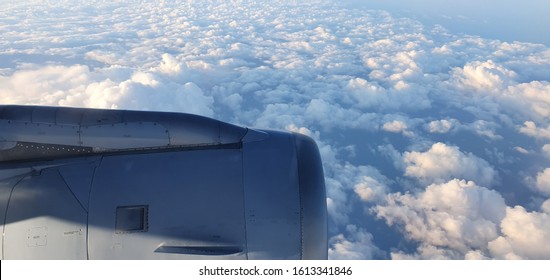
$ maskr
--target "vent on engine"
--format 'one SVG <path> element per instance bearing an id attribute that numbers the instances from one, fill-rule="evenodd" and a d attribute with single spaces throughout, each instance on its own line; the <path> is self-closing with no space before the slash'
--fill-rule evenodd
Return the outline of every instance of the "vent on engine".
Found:
<path id="1" fill-rule="evenodd" d="M 120 206 L 116 208 L 116 215 L 115 232 L 118 234 L 125 233 L 144 232 L 148 230 L 148 205 L 140 205 L 136 206 Z"/>

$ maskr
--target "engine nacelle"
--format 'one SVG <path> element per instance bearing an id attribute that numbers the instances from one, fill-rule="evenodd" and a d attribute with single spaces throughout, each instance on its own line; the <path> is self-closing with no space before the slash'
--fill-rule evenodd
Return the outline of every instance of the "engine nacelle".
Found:
<path id="1" fill-rule="evenodd" d="M 325 185 L 320 155 L 315 142 L 307 136 L 286 132 L 250 129 L 195 115 L 172 113 L 8 105 L 0 107 L 0 227 L 4 233 L 1 245 L 2 259 L 327 259 L 327 222 Z"/>

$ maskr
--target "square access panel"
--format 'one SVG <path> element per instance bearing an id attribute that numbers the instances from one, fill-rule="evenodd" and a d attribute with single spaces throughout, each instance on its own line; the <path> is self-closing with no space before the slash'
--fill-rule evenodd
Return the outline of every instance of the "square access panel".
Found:
<path id="1" fill-rule="evenodd" d="M 139 205 L 135 206 L 120 206 L 116 208 L 116 214 L 115 233 L 119 234 L 123 233 L 146 232 L 148 229 L 148 205 Z"/>

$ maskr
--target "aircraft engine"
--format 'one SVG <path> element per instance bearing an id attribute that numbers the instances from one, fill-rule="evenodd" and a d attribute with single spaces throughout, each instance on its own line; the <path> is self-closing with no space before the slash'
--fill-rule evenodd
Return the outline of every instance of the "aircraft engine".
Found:
<path id="1" fill-rule="evenodd" d="M 327 220 L 325 186 L 321 160 L 317 146 L 311 138 L 295 133 L 247 128 L 195 115 L 176 113 L 5 105 L 0 107 L 0 228 L 3 233 L 0 250 L 2 259 L 327 259 Z"/>

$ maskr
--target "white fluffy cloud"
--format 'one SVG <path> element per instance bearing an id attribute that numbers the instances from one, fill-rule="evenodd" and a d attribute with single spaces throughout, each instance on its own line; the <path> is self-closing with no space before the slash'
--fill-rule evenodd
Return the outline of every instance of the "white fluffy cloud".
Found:
<path id="1" fill-rule="evenodd" d="M 385 183 L 378 181 L 381 180 L 368 176 L 362 176 L 354 186 L 355 193 L 359 196 L 362 201 L 369 202 L 374 202 L 382 200 L 384 196 L 388 191 L 388 189 Z M 382 175 L 376 174 L 379 178 Z"/>
<path id="2" fill-rule="evenodd" d="M 532 111 L 530 115 L 537 116 L 543 119 L 547 120 L 550 116 L 550 83 L 547 81 L 533 81 L 529 83 L 523 83 L 509 88 L 509 93 L 513 96 L 518 97 L 514 100 L 522 103 L 527 109 Z"/>
<path id="3" fill-rule="evenodd" d="M 545 195 L 550 196 L 550 168 L 546 168 L 541 172 L 537 174 L 536 181 L 536 189 Z"/>
<path id="4" fill-rule="evenodd" d="M 404 121 L 395 120 L 390 122 L 385 122 L 382 127 L 382 130 L 389 132 L 396 133 L 401 133 L 406 136 L 411 137 L 415 135 L 409 130 L 407 125 Z"/>
<path id="5" fill-rule="evenodd" d="M 346 228 L 346 232 L 337 235 L 331 238 L 330 243 L 331 244 L 328 252 L 329 256 L 329 259 L 350 259 L 348 260 L 373 259 L 379 257 L 383 254 L 380 250 L 374 243 L 372 234 L 363 229 L 358 228 L 354 225 L 348 225 Z"/>
<path id="6" fill-rule="evenodd" d="M 371 73 L 374 79 L 389 79 L 393 82 L 394 78 L 397 81 L 393 87 L 389 89 L 382 87 L 376 83 L 360 78 L 355 78 L 349 81 L 346 90 L 351 98 L 355 103 L 357 107 L 364 109 L 372 109 L 378 111 L 383 111 L 399 109 L 407 110 L 416 109 L 425 109 L 430 107 L 431 105 L 426 93 L 426 89 L 411 85 L 399 79 L 403 77 L 394 76 L 395 74 L 376 72 L 381 70 L 376 70 Z"/>
<path id="7" fill-rule="evenodd" d="M 446 120 L 448 119 L 442 119 L 444 120 L 431 121 L 428 125 L 427 123 L 426 129 L 431 133 L 447 133 L 453 129 L 459 123 L 454 119 Z"/>
<path id="8" fill-rule="evenodd" d="M 449 146 L 443 143 L 434 143 L 430 149 L 424 152 L 405 152 L 403 155 L 403 160 L 405 164 L 405 175 L 419 179 L 422 183 L 430 183 L 434 182 L 439 183 L 455 178 L 475 181 L 475 182 L 484 186 L 491 186 L 496 178 L 496 172 L 488 162 L 470 153 L 463 153 L 457 146 Z"/>
<path id="9" fill-rule="evenodd" d="M 528 79 L 531 77 L 518 77 L 518 74 L 509 68 L 514 68 L 518 65 L 516 62 L 506 65 L 490 60 L 487 61 L 476 61 L 468 63 L 462 67 L 457 67 L 453 69 L 451 78 L 448 82 L 457 88 L 457 90 L 464 91 L 469 98 L 462 100 L 469 104 L 477 103 L 477 107 L 496 116 L 505 118 L 503 111 L 518 117 L 525 118 L 530 118 L 534 120 L 547 122 L 550 115 L 550 84 L 547 79 L 542 81 Z M 481 116 L 485 113 L 472 107 L 469 110 Z"/>
<path id="10" fill-rule="evenodd" d="M 550 214 L 547 212 L 529 212 L 524 208 L 520 206 L 506 208 L 506 215 L 501 224 L 501 230 L 503 235 L 492 241 L 488 245 L 490 253 L 494 258 L 507 259 L 517 259 L 521 258 L 532 259 L 546 259 L 550 258 Z"/>
<path id="11" fill-rule="evenodd" d="M 425 191 L 416 195 L 395 193 L 387 196 L 387 205 L 379 205 L 374 208 L 379 218 L 383 218 L 389 225 L 400 224 L 407 238 L 423 243 L 417 252 L 419 258 L 434 258 L 433 249 L 439 250 L 448 248 L 452 254 L 444 254 L 440 256 L 446 258 L 464 257 L 468 252 L 485 248 L 488 243 L 499 236 L 499 225 L 505 214 L 505 206 L 504 199 L 495 191 L 478 186 L 474 183 L 456 179 L 442 184 L 434 184 L 427 187 Z M 394 256 L 402 258 L 403 254 Z"/>
<path id="12" fill-rule="evenodd" d="M 482 120 L 477 120 L 471 124 L 461 126 L 467 130 L 471 130 L 472 131 L 480 136 L 493 140 L 501 140 L 503 137 L 499 135 L 495 132 L 498 125 L 493 122 L 486 121 Z"/>
<path id="13" fill-rule="evenodd" d="M 482 93 L 495 93 L 500 89 L 507 86 L 517 75 L 515 72 L 507 69 L 501 65 L 496 64 L 493 60 L 483 61 L 484 62 L 477 61 L 468 63 L 461 68 L 455 68 L 453 73 L 459 84 L 464 87 Z"/>
<path id="14" fill-rule="evenodd" d="M 383 200 L 388 190 L 389 180 L 384 176 L 375 168 L 371 166 L 355 166 L 349 163 L 342 165 L 337 163 L 327 164 L 325 162 L 327 177 L 327 182 L 328 210 L 329 216 L 335 224 L 344 225 L 350 222 L 351 217 L 353 213 L 354 200 L 358 199 L 367 203 L 377 203 Z"/>
<path id="15" fill-rule="evenodd" d="M 549 139 L 550 141 L 550 124 L 547 128 L 542 127 L 538 127 L 533 121 L 528 121 L 524 122 L 523 126 L 519 128 L 519 131 L 524 134 L 538 139 L 544 139 L 542 140 Z"/>
<path id="16" fill-rule="evenodd" d="M 91 74 L 88 67 L 83 65 L 67 66 L 47 66 L 36 69 L 21 70 L 10 76 L 4 76 L 0 77 L 0 102 L 7 104 L 13 104 L 30 103 L 54 105 L 61 105 L 66 102 L 69 103 L 75 99 L 81 100 L 80 95 L 86 92 L 90 79 Z"/>
<path id="17" fill-rule="evenodd" d="M 93 72 L 86 66 L 80 65 L 72 66 L 47 66 L 39 68 L 19 71 L 10 76 L 0 77 L 0 103 L 9 104 L 30 104 L 101 108 L 118 108 L 151 110 L 178 111 L 212 116 L 213 97 L 205 96 L 200 88 L 192 82 L 182 83 L 167 81 L 155 76 L 155 72 L 146 73 L 137 71 L 133 74 L 125 68 L 112 67 L 103 72 Z"/>
<path id="18" fill-rule="evenodd" d="M 428 186 L 425 191 L 415 195 L 407 194 L 388 194 L 387 205 L 375 207 L 376 214 L 390 225 L 399 224 L 409 239 L 420 242 L 419 246 L 414 253 L 396 252 L 392 254 L 392 258 L 397 259 L 445 259 L 449 258 L 482 259 L 486 258 L 511 259 L 546 259 L 550 257 L 550 216 L 547 210 L 548 206 L 547 200 L 541 207 L 544 212 L 528 212 L 522 206 L 507 207 L 502 196 L 493 190 L 478 186 L 471 182 L 453 180 L 443 184 L 436 184 Z"/>

